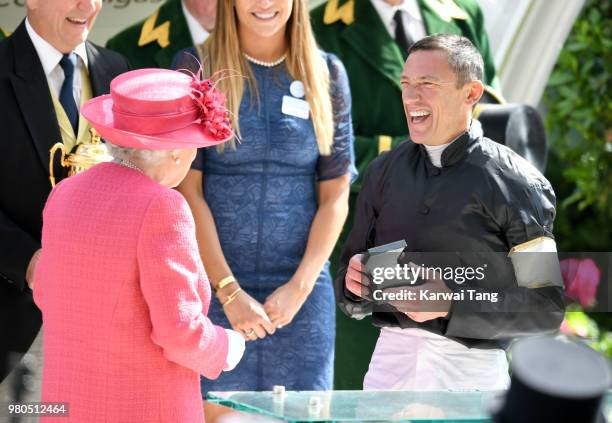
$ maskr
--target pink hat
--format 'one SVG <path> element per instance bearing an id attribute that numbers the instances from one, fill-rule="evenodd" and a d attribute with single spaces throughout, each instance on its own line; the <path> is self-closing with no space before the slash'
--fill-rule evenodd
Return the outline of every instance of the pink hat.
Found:
<path id="1" fill-rule="evenodd" d="M 234 137 L 225 103 L 225 96 L 214 87 L 214 82 L 210 80 L 199 81 L 199 75 L 192 76 L 176 71 L 161 69 L 140 69 L 121 74 L 112 80 L 110 87 L 111 94 L 93 98 L 81 106 L 81 113 L 103 138 L 116 145 L 129 148 L 157 150 L 164 150 L 211 146 L 225 142 Z"/>

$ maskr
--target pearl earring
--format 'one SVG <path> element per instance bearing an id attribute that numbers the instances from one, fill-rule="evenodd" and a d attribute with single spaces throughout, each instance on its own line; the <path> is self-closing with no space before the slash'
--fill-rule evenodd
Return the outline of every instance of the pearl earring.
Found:
<path id="1" fill-rule="evenodd" d="M 181 163 L 181 162 L 180 158 L 176 157 L 174 159 L 175 164 L 178 165 Z"/>

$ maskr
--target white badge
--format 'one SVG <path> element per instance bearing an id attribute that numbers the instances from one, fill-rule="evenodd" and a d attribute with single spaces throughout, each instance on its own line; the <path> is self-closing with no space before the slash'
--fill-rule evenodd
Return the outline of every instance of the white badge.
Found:
<path id="1" fill-rule="evenodd" d="M 295 80 L 290 85 L 289 90 L 292 96 L 298 98 L 300 98 L 304 97 L 305 93 L 305 89 L 303 84 L 301 81 Z"/>
<path id="2" fill-rule="evenodd" d="M 294 116 L 303 119 L 307 120 L 309 117 L 309 104 L 307 101 L 284 95 L 282 101 L 282 108 L 281 110 L 283 114 Z"/>

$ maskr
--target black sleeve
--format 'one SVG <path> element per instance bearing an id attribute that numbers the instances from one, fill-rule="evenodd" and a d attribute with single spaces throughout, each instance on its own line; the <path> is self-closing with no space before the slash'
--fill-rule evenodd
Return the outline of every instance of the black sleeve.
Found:
<path id="1" fill-rule="evenodd" d="M 461 301 L 453 302 L 446 326 L 445 336 L 480 339 L 506 339 L 524 335 L 543 333 L 558 330 L 564 316 L 564 293 L 562 287 L 551 286 L 532 289 L 516 285 L 505 289 L 500 293 L 498 302 L 494 303 L 486 301 L 479 302 L 477 306 L 472 302 Z M 542 236 L 552 237 L 552 228 L 555 215 L 555 195 L 549 183 L 544 178 L 524 184 L 509 184 L 502 189 L 502 201 L 504 205 L 501 209 L 499 218 L 505 222 L 504 233 L 511 248 Z M 457 289 L 454 285 L 451 281 L 450 288 Z M 475 288 L 480 291 L 486 290 Z"/>
<path id="2" fill-rule="evenodd" d="M 376 206 L 377 187 L 380 187 L 381 172 L 382 164 L 387 158 L 385 154 L 373 162 L 365 173 L 363 185 L 356 202 L 353 225 L 350 231 L 341 253 L 338 272 L 335 281 L 335 294 L 339 307 L 347 316 L 360 319 L 371 313 L 372 303 L 354 295 L 345 289 L 345 277 L 350 259 L 353 255 L 364 252 L 374 245 L 375 233 L 375 225 L 378 214 Z"/>

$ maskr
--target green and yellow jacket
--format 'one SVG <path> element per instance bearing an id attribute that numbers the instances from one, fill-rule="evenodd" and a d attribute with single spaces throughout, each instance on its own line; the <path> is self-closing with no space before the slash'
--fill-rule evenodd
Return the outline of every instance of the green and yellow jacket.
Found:
<path id="1" fill-rule="evenodd" d="M 360 178 L 352 186 L 352 192 L 359 192 L 361 185 L 361 178 L 369 163 L 382 152 L 408 138 L 408 131 L 401 98 L 400 76 L 403 70 L 404 60 L 399 47 L 391 37 L 370 0 L 330 0 L 311 11 L 311 20 L 318 43 L 323 50 L 336 54 L 345 65 L 349 78 L 352 97 L 352 112 L 355 137 L 356 160 Z M 483 15 L 476 0 L 418 0 L 427 34 L 445 33 L 463 35 L 470 39 L 481 52 L 485 65 L 485 83 L 496 87 L 496 73 L 484 25 Z"/>
<path id="2" fill-rule="evenodd" d="M 180 0 L 167 0 L 163 5 L 147 18 L 127 28 L 108 40 L 106 47 L 121 53 L 128 58 L 133 69 L 152 67 L 170 68 L 173 57 L 182 49 L 193 46 L 193 43 L 185 17 L 183 13 Z"/>

